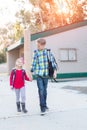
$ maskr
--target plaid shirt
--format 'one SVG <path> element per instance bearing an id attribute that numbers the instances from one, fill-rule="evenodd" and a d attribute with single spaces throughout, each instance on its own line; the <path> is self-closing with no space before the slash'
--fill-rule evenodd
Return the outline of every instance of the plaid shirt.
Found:
<path id="1" fill-rule="evenodd" d="M 43 76 L 45 77 L 48 76 L 48 57 L 51 57 L 50 58 L 51 63 L 52 61 L 52 66 L 53 66 L 55 70 L 56 68 L 56 64 L 55 66 L 54 58 L 51 52 L 50 51 L 50 56 L 49 55 L 48 51 L 46 50 L 48 49 L 43 49 L 45 50 L 35 50 L 33 56 L 32 64 L 31 68 L 31 72 L 35 72 L 36 75 Z"/>

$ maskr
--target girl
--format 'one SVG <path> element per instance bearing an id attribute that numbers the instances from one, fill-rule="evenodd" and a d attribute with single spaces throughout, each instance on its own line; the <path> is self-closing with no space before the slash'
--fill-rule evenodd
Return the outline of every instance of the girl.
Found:
<path id="1" fill-rule="evenodd" d="M 25 98 L 26 100 L 25 91 L 25 80 L 30 81 L 32 80 L 27 76 L 27 75 L 24 69 L 22 68 L 23 64 L 23 60 L 20 58 L 19 57 L 16 61 L 15 67 L 16 68 L 12 69 L 10 76 L 10 83 L 11 89 L 14 89 L 15 90 L 16 98 L 17 111 L 20 112 L 21 112 L 20 101 L 20 97 L 21 95 L 21 100 L 22 110 L 25 114 L 27 111 L 25 105 Z"/>

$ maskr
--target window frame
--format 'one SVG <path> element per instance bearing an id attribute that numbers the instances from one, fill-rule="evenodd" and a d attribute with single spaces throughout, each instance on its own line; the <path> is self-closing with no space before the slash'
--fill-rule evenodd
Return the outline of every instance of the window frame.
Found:
<path id="1" fill-rule="evenodd" d="M 77 60 L 77 49 L 75 48 L 60 48 L 59 50 L 60 52 L 60 62 L 76 62 Z M 63 57 L 61 57 L 61 54 L 63 54 L 63 52 L 61 51 L 66 51 L 67 55 L 66 59 L 63 59 Z M 70 51 L 74 51 L 73 56 L 74 54 L 74 59 L 70 59 Z M 61 53 L 61 52 L 62 52 L 62 53 Z"/>

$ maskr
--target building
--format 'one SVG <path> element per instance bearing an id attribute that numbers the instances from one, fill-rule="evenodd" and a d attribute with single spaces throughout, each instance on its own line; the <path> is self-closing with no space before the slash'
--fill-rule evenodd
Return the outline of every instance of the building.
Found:
<path id="1" fill-rule="evenodd" d="M 36 45 L 35 43 L 37 38 L 41 38 L 41 37 L 45 38 L 47 42 L 47 46 L 46 47 L 51 49 L 57 61 L 59 68 L 57 77 L 60 78 L 70 78 L 83 77 L 87 77 L 87 41 L 87 20 L 84 20 L 86 21 L 76 23 L 66 26 L 61 27 L 46 31 L 34 34 L 31 35 L 30 40 L 30 44 L 31 58 L 32 56 L 33 50 L 36 49 Z M 18 57 L 24 56 L 26 49 L 24 52 L 24 40 L 22 37 L 16 44 L 12 45 L 7 48 L 7 55 L 8 69 L 8 73 L 14 65 L 15 61 L 17 58 Z"/>

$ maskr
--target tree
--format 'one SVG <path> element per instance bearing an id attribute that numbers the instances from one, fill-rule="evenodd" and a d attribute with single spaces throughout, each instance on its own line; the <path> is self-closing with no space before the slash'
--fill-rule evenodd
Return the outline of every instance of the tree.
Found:
<path id="1" fill-rule="evenodd" d="M 80 2 L 78 0 L 74 0 L 72 1 L 66 0 L 67 7 L 69 8 L 68 16 L 69 24 L 76 22 L 78 22 L 84 20 L 84 14 L 82 6 L 82 3 L 78 3 Z"/>
<path id="2" fill-rule="evenodd" d="M 82 2 L 79 2 L 79 0 L 49 0 L 29 0 L 29 6 L 30 4 L 32 5 L 32 9 L 31 11 L 28 9 L 22 8 L 22 10 L 19 10 L 21 11 L 17 13 L 17 16 L 20 21 L 21 18 L 21 24 L 26 27 L 26 26 L 30 28 L 32 34 L 33 33 L 40 32 L 46 30 L 47 30 L 58 27 L 74 23 L 74 22 L 78 22 L 84 20 L 85 17 L 84 12 L 85 12 L 83 8 L 84 7 L 85 9 L 85 7 Z"/>
<path id="3" fill-rule="evenodd" d="M 86 19 L 87 21 L 87 1 L 85 0 L 84 0 L 80 3 L 82 3 L 82 6 L 84 14 L 84 19 Z"/>
<path id="4" fill-rule="evenodd" d="M 16 22 L 14 26 L 14 31 L 15 37 L 14 35 L 15 41 L 17 41 L 22 37 L 23 33 L 23 28 L 21 24 L 19 23 L 21 22 Z"/>
<path id="5" fill-rule="evenodd" d="M 17 1 L 19 3 L 20 7 L 18 12 L 16 12 L 16 19 L 17 19 L 15 23 L 11 23 L 5 24 L 7 25 L 2 28 L 0 28 L 0 44 L 4 44 L 5 48 L 6 47 L 11 44 L 17 41 L 23 36 L 23 32 L 24 28 L 29 27 L 30 30 L 32 34 L 35 33 L 43 31 L 52 29 L 58 27 L 63 26 L 77 22 L 87 19 L 87 1 L 85 0 L 29 0 L 29 2 L 27 1 L 28 3 L 25 2 L 25 0 L 14 0 Z"/>

